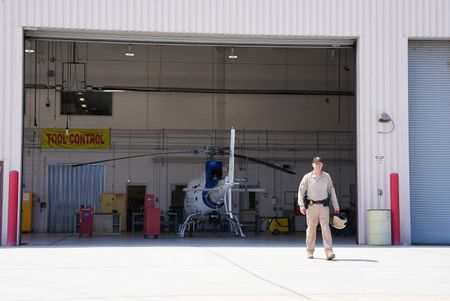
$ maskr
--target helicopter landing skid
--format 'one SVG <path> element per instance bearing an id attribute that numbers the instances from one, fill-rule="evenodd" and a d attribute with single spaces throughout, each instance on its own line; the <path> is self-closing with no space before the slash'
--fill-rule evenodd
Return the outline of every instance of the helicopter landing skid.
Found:
<path id="1" fill-rule="evenodd" d="M 184 237 L 185 235 L 185 231 L 188 230 L 188 231 L 195 230 L 196 225 L 197 221 L 193 218 L 201 214 L 197 213 L 192 213 L 187 217 L 183 223 L 179 228 L 178 233 L 177 233 L 179 237 Z"/>
<path id="2" fill-rule="evenodd" d="M 201 214 L 197 213 L 194 213 L 190 215 L 189 215 L 180 227 L 177 233 L 179 237 L 184 237 L 185 235 L 186 230 L 190 231 L 194 231 L 196 227 L 197 223 L 195 217 Z M 241 225 L 238 219 L 235 215 L 231 213 L 232 214 L 226 214 L 226 220 L 230 223 L 231 229 L 231 230 L 235 232 L 236 235 L 238 235 L 244 239 L 245 235 L 242 230 Z"/>
<path id="3" fill-rule="evenodd" d="M 226 215 L 226 218 L 229 223 L 230 223 L 232 231 L 233 229 L 236 235 L 240 235 L 243 239 L 245 236 L 245 235 L 242 230 L 241 225 L 238 219 L 234 214 L 230 213 Z"/>

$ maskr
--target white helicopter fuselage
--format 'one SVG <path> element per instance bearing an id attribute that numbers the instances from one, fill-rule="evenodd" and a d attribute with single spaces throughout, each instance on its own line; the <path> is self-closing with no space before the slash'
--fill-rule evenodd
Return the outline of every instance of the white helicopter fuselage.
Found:
<path id="1" fill-rule="evenodd" d="M 201 177 L 191 180 L 188 184 L 185 190 L 186 192 L 184 207 L 186 216 L 196 213 L 199 217 L 203 216 L 208 219 L 209 214 L 214 211 L 217 212 L 224 206 L 224 201 L 226 193 L 233 184 L 227 183 L 225 179 L 218 180 L 216 186 L 205 189 L 206 181 L 205 173 Z"/>

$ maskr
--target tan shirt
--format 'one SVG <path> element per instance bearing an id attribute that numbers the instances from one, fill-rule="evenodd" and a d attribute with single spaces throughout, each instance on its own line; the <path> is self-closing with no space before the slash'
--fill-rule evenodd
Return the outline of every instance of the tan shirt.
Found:
<path id="1" fill-rule="evenodd" d="M 329 193 L 334 210 L 339 209 L 339 205 L 337 199 L 335 189 L 333 185 L 332 180 L 329 174 L 322 171 L 321 175 L 317 177 L 313 172 L 311 172 L 305 175 L 300 183 L 298 191 L 298 202 L 299 206 L 304 206 L 303 198 L 306 192 L 309 200 L 319 201 L 327 198 Z"/>

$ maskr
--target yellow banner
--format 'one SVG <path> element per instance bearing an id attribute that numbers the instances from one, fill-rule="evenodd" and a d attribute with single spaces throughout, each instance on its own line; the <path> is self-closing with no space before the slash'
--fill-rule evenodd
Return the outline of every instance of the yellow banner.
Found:
<path id="1" fill-rule="evenodd" d="M 57 129 L 43 128 L 41 135 L 41 148 L 56 148 L 79 149 L 108 149 L 110 146 L 110 130 L 80 129 L 70 129 L 67 136 L 65 129 Z"/>

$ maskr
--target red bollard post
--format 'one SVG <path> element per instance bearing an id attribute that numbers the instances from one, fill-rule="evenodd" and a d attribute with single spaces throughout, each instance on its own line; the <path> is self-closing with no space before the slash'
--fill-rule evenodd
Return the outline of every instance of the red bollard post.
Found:
<path id="1" fill-rule="evenodd" d="M 12 170 L 9 174 L 9 181 L 8 204 L 8 217 L 7 240 L 7 246 L 17 246 L 17 234 L 18 212 L 18 185 L 19 175 L 18 171 Z"/>
<path id="2" fill-rule="evenodd" d="M 398 173 L 390 173 L 390 181 L 391 211 L 391 220 L 392 242 L 393 245 L 400 245 L 400 219 L 399 196 L 399 177 Z"/>

